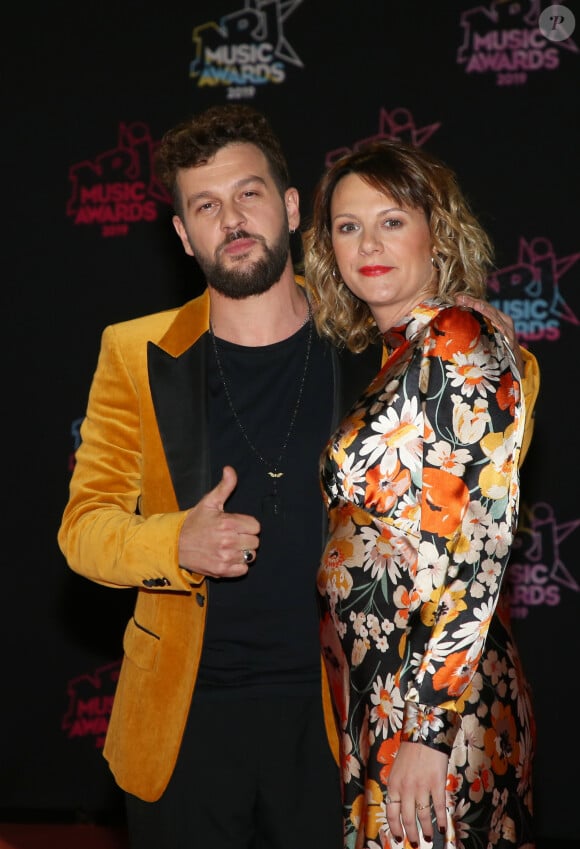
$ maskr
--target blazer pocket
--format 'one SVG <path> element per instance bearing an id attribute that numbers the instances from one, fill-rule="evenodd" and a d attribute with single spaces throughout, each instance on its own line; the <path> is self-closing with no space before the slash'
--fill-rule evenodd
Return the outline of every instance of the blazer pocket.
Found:
<path id="1" fill-rule="evenodd" d="M 126 627 L 123 639 L 123 648 L 126 656 L 138 667 L 147 670 L 151 669 L 155 662 L 160 640 L 158 636 L 139 625 L 132 617 Z"/>

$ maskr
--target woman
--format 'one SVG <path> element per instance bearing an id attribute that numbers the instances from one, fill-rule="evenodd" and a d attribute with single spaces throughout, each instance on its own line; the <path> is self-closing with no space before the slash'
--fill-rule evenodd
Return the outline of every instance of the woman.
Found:
<path id="1" fill-rule="evenodd" d="M 533 718 L 527 687 L 509 625 L 509 603 L 500 601 L 500 590 L 516 528 L 525 408 L 519 371 L 507 340 L 479 312 L 454 305 L 461 293 L 484 299 L 491 260 L 491 242 L 470 211 L 451 170 L 422 150 L 392 140 L 373 143 L 337 161 L 322 178 L 314 196 L 313 224 L 305 235 L 305 275 L 313 294 L 316 325 L 322 335 L 357 352 L 381 334 L 389 354 L 382 369 L 331 438 L 321 459 L 321 481 L 329 513 L 329 536 L 318 575 L 322 642 L 340 729 L 344 814 L 345 849 L 413 846 L 502 847 L 531 845 Z"/>

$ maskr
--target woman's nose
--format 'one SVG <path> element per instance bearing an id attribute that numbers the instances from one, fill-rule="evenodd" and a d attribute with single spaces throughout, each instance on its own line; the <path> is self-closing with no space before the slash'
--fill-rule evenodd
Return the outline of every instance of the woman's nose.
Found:
<path id="1" fill-rule="evenodd" d="M 359 249 L 361 253 L 373 253 L 382 250 L 382 242 L 374 230 L 366 230 L 362 232 L 359 245 Z"/>

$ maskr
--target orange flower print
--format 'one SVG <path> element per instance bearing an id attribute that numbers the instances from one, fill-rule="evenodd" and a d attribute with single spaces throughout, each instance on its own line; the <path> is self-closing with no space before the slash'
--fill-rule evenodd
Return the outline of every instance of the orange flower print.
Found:
<path id="1" fill-rule="evenodd" d="M 353 754 L 353 749 L 352 738 L 346 732 L 342 737 L 341 763 L 342 777 L 345 784 L 347 784 L 354 778 L 360 778 L 360 762 Z"/>
<path id="2" fill-rule="evenodd" d="M 490 422 L 489 403 L 487 399 L 481 398 L 477 399 L 468 405 L 460 395 L 452 395 L 453 407 L 453 430 L 459 441 L 468 444 L 473 444 L 481 439 Z M 429 463 L 433 461 L 428 457 Z"/>
<path id="3" fill-rule="evenodd" d="M 380 675 L 373 683 L 373 691 L 370 696 L 373 706 L 370 713 L 370 720 L 374 726 L 375 736 L 386 738 L 391 727 L 393 731 L 400 728 L 402 711 L 404 706 L 399 689 L 392 674 L 388 672 L 383 680 Z"/>
<path id="4" fill-rule="evenodd" d="M 405 708 L 405 712 L 404 723 L 402 733 L 403 740 L 416 742 L 425 738 L 429 732 L 441 729 L 441 721 L 438 715 L 438 708 L 433 707 L 421 706 L 407 701 Z"/>
<path id="5" fill-rule="evenodd" d="M 436 690 L 443 690 L 447 691 L 450 697 L 454 698 L 460 695 L 468 684 L 472 674 L 473 669 L 471 664 L 467 662 L 467 651 L 463 651 L 450 654 L 445 660 L 444 664 L 438 669 L 433 677 L 433 685 Z"/>
<path id="6" fill-rule="evenodd" d="M 493 771 L 497 774 L 502 775 L 507 771 L 508 765 L 517 766 L 519 759 L 519 745 L 516 728 L 516 724 L 510 706 L 495 702 L 492 707 L 491 713 L 492 727 L 487 729 L 484 736 L 485 752 L 491 760 Z"/>
<path id="7" fill-rule="evenodd" d="M 500 409 L 509 409 L 510 415 L 515 416 L 515 405 L 520 401 L 520 386 L 518 382 L 513 379 L 511 373 L 507 372 L 501 376 L 496 393 L 496 395 Z"/>
<path id="8" fill-rule="evenodd" d="M 510 483 L 513 477 L 513 467 L 515 458 L 513 450 L 514 427 L 511 423 L 504 432 L 489 433 L 481 441 L 481 448 L 490 461 L 482 470 L 479 477 L 479 485 L 484 496 L 497 500 L 504 498 L 508 494 Z"/>
<path id="9" fill-rule="evenodd" d="M 322 595 L 331 585 L 342 598 L 349 596 L 352 585 L 352 579 L 344 563 L 353 553 L 353 543 L 348 539 L 335 537 L 325 549 L 317 577 L 317 585 Z"/>
<path id="10" fill-rule="evenodd" d="M 433 629 L 433 635 L 436 636 L 458 617 L 461 613 L 467 609 L 467 605 L 465 599 L 466 592 L 465 588 L 452 589 L 444 586 L 442 594 L 434 601 L 435 606 L 429 602 L 425 605 L 421 612 L 421 620 L 427 625 Z"/>
<path id="11" fill-rule="evenodd" d="M 463 714 L 465 710 L 466 705 L 471 701 L 474 693 L 474 683 L 472 679 L 466 688 L 459 697 L 455 698 L 455 705 L 456 709 L 459 714 Z"/>
<path id="12" fill-rule="evenodd" d="M 420 506 L 418 502 L 414 500 L 412 501 L 402 499 L 400 504 L 398 506 L 396 513 L 397 517 L 400 519 L 403 526 L 408 529 L 415 529 L 418 525 L 418 520 L 420 517 Z"/>
<path id="13" fill-rule="evenodd" d="M 469 491 L 463 480 L 456 476 L 442 470 L 433 468 L 425 468 L 423 474 L 422 525 L 423 529 L 443 537 L 451 537 L 460 525 L 462 518 L 469 503 Z"/>
<path id="14" fill-rule="evenodd" d="M 445 786 L 447 814 L 446 846 L 513 847 L 530 841 L 535 728 L 528 690 L 510 634 L 510 604 L 497 599 L 516 527 L 519 489 L 518 465 L 525 411 L 523 392 L 509 365 L 514 362 L 499 336 L 480 314 L 428 299 L 405 319 L 406 325 L 384 334 L 385 345 L 395 347 L 379 375 L 362 395 L 321 459 L 321 489 L 329 513 L 329 535 L 318 576 L 323 666 L 331 685 L 340 742 L 344 838 L 341 844 L 350 849 L 412 849 L 407 836 L 397 845 L 386 822 L 385 794 L 403 741 L 425 740 L 450 749 Z"/>
<path id="15" fill-rule="evenodd" d="M 360 823 L 364 821 L 364 830 L 369 838 L 374 839 L 377 837 L 381 823 L 379 817 L 382 821 L 381 812 L 381 804 L 383 800 L 382 792 L 379 784 L 373 780 L 366 781 L 364 797 L 361 793 L 353 802 L 350 815 L 350 820 L 357 829 L 360 827 Z"/>
<path id="16" fill-rule="evenodd" d="M 395 623 L 398 628 L 405 628 L 408 621 L 410 610 L 417 608 L 421 601 L 421 597 L 418 591 L 414 587 L 410 592 L 402 585 L 398 586 L 393 595 L 393 600 L 398 609 L 395 615 Z"/>
<path id="17" fill-rule="evenodd" d="M 379 513 L 386 513 L 390 511 L 400 496 L 407 492 L 411 483 L 411 476 L 409 470 L 405 468 L 401 468 L 398 462 L 396 474 L 387 476 L 382 474 L 380 465 L 376 465 L 366 473 L 366 483 L 365 504 L 366 508 L 374 507 Z"/>
<path id="18" fill-rule="evenodd" d="M 462 390 L 466 397 L 472 397 L 476 390 L 480 395 L 491 388 L 489 382 L 482 366 L 482 361 L 484 358 L 481 354 L 477 355 L 466 355 L 458 353 L 453 365 L 447 368 L 454 374 L 453 386 L 461 386 Z"/>
<path id="19" fill-rule="evenodd" d="M 332 509 L 329 518 L 329 532 L 333 534 L 340 533 L 340 529 L 346 529 L 354 520 L 358 526 L 370 525 L 373 521 L 373 517 L 352 502 L 345 502 L 336 508 Z"/>
<path id="20" fill-rule="evenodd" d="M 346 454 L 346 452 L 357 436 L 359 431 L 363 425 L 363 409 L 359 409 L 354 411 L 349 418 L 345 418 L 329 445 L 332 451 L 332 454 L 338 462 L 342 462 Z"/>
<path id="21" fill-rule="evenodd" d="M 386 787 L 388 783 L 388 778 L 400 745 L 401 732 L 398 730 L 394 736 L 383 741 L 380 746 L 377 756 L 377 762 L 384 764 L 380 772 L 380 782 Z"/>
<path id="22" fill-rule="evenodd" d="M 445 360 L 452 360 L 457 352 L 464 352 L 475 349 L 480 337 L 480 326 L 472 314 L 458 308 L 451 308 L 441 312 L 433 323 L 434 343 L 429 353 L 433 356 L 440 357 Z"/>
<path id="23" fill-rule="evenodd" d="M 454 773 L 448 773 L 447 777 L 446 788 L 447 793 L 453 796 L 457 793 L 463 784 L 462 779 L 460 774 Z"/>
<path id="24" fill-rule="evenodd" d="M 491 769 L 481 763 L 477 768 L 467 767 L 466 772 L 466 777 L 469 782 L 469 796 L 472 801 L 477 804 L 481 801 L 485 793 L 492 792 L 494 785 L 494 775 Z"/>

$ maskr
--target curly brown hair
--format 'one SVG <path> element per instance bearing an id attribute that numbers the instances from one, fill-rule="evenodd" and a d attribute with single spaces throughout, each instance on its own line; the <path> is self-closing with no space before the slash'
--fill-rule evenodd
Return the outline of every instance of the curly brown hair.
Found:
<path id="1" fill-rule="evenodd" d="M 155 171 L 160 181 L 171 195 L 175 210 L 179 215 L 183 213 L 176 180 L 179 170 L 206 164 L 222 148 L 232 144 L 249 143 L 259 148 L 267 159 L 270 171 L 282 197 L 290 184 L 288 164 L 279 139 L 266 117 L 251 107 L 241 104 L 227 104 L 214 106 L 178 124 L 163 135 L 155 156 Z"/>
<path id="2" fill-rule="evenodd" d="M 459 187 L 454 172 L 440 160 L 423 150 L 396 139 L 388 139 L 369 143 L 337 160 L 323 175 L 314 192 L 312 222 L 303 235 L 304 249 L 304 273 L 314 306 L 314 317 L 320 334 L 356 352 L 364 350 L 379 334 L 367 304 L 352 294 L 340 276 L 336 263 L 332 245 L 330 210 L 333 193 L 340 180 L 348 174 L 356 174 L 371 186 L 389 195 L 403 208 L 422 209 L 426 215 L 433 243 L 434 261 L 438 274 L 437 296 L 451 303 L 458 293 L 465 293 L 481 299 L 486 298 L 486 282 L 492 263 L 492 247 L 490 239 L 472 213 Z"/>

